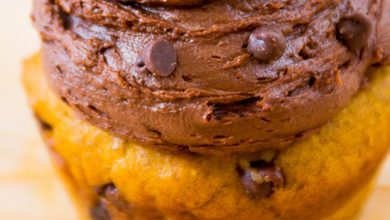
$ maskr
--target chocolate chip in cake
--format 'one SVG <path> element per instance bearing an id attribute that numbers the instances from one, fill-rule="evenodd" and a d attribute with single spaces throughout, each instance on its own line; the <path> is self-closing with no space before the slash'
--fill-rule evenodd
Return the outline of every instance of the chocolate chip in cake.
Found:
<path id="1" fill-rule="evenodd" d="M 106 201 L 110 203 L 114 206 L 119 210 L 125 213 L 131 213 L 133 207 L 123 198 L 114 184 L 110 183 L 105 185 L 99 189 L 98 190 L 98 194 Z"/>
<path id="2" fill-rule="evenodd" d="M 286 48 L 286 42 L 285 38 L 283 34 L 279 29 L 273 27 L 269 27 L 263 26 L 265 27 L 260 27 L 254 30 L 249 37 L 247 50 L 251 54 L 261 62 L 266 63 L 272 62 L 280 57 L 284 52 Z"/>
<path id="3" fill-rule="evenodd" d="M 337 25 L 337 36 L 340 41 L 349 49 L 354 52 L 357 53 L 366 45 L 369 39 L 372 32 L 373 26 L 372 28 L 372 23 L 369 17 L 361 13 L 357 13 L 352 15 L 342 18 Z"/>
<path id="4" fill-rule="evenodd" d="M 36 115 L 34 115 L 37 122 L 41 131 L 45 132 L 49 132 L 53 130 L 53 129 L 52 125 L 51 125 L 45 121 L 36 113 L 34 114 Z"/>
<path id="5" fill-rule="evenodd" d="M 260 198 L 267 198 L 271 196 L 274 192 L 276 188 L 283 187 L 284 183 L 284 179 L 282 174 L 280 168 L 276 166 L 271 162 L 261 161 L 250 162 L 250 166 L 244 167 L 239 167 L 238 170 L 240 175 L 241 181 L 248 195 L 255 199 Z"/>
<path id="6" fill-rule="evenodd" d="M 146 67 L 151 73 L 157 76 L 161 76 L 165 77 L 171 75 L 174 71 L 176 67 L 177 63 L 177 53 L 172 43 L 166 40 L 162 39 L 158 39 L 149 43 L 144 52 L 143 57 Z"/>
<path id="7" fill-rule="evenodd" d="M 105 206 L 102 202 L 97 202 L 90 210 L 90 215 L 93 220 L 111 220 L 111 217 L 109 212 Z"/>

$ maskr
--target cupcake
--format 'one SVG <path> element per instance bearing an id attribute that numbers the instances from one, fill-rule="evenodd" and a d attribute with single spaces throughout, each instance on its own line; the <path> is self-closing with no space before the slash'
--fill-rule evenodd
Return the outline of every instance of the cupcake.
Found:
<path id="1" fill-rule="evenodd" d="M 378 170 L 390 146 L 390 67 L 385 67 L 390 61 L 390 1 L 330 0 L 310 1 L 224 0 L 35 0 L 32 19 L 42 38 L 42 51 L 25 62 L 23 80 L 29 100 L 53 159 L 79 208 L 81 219 L 103 220 L 130 219 L 208 220 L 287 219 L 355 219 L 368 196 Z"/>

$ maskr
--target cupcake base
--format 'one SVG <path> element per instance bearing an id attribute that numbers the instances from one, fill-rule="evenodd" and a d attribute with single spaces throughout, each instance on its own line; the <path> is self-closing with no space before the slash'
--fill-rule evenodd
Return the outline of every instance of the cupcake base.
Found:
<path id="1" fill-rule="evenodd" d="M 390 140 L 390 70 L 386 68 L 373 71 L 371 85 L 359 94 L 351 103 L 330 122 L 309 137 L 281 150 L 270 150 L 249 155 L 208 156 L 186 153 L 174 153 L 135 144 L 117 138 L 79 119 L 63 101 L 52 93 L 43 76 L 40 60 L 38 55 L 25 63 L 23 78 L 31 106 L 40 122 L 44 138 L 53 153 L 55 162 L 70 184 L 82 209 L 81 213 L 87 219 L 214 219 L 353 219 L 369 194 L 371 183 L 387 152 Z M 266 187 L 260 188 L 247 183 L 242 173 L 263 168 L 260 164 L 279 168 L 284 181 L 274 181 Z"/>

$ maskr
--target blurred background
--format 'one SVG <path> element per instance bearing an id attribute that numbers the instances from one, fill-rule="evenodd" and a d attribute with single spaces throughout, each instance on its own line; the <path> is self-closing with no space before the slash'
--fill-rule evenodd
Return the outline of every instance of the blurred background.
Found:
<path id="1" fill-rule="evenodd" d="M 77 218 L 69 200 L 51 165 L 46 151 L 35 126 L 35 122 L 31 117 L 20 81 L 21 61 L 39 50 L 39 39 L 30 22 L 30 16 L 31 0 L 2 0 L 0 10 L 0 47 L 2 52 L 0 56 L 0 178 L 0 220 L 72 220 Z"/>
<path id="2" fill-rule="evenodd" d="M 20 82 L 21 61 L 39 49 L 39 38 L 32 27 L 29 16 L 32 0 L 2 0 L 0 10 L 0 107 L 0 220 L 76 220 L 77 218 L 69 199 L 66 194 L 50 163 L 46 150 L 36 128 L 27 104 Z M 390 211 L 388 207 L 390 202 L 390 159 L 385 165 L 376 188 L 362 216 L 362 220 L 390 220 Z"/>

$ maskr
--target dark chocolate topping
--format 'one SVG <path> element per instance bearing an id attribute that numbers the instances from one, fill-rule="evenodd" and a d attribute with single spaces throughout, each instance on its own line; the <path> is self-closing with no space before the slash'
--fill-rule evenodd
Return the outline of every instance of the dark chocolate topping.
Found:
<path id="1" fill-rule="evenodd" d="M 387 1 L 341 0 L 275 1 L 251 0 L 212 0 L 208 1 L 186 0 L 145 0 L 133 1 L 95 0 L 35 0 L 33 19 L 42 36 L 44 63 L 49 82 L 55 92 L 86 119 L 95 125 L 127 140 L 147 145 L 209 153 L 234 152 L 251 152 L 268 148 L 282 148 L 308 132 L 321 126 L 348 104 L 351 99 L 359 90 L 367 69 L 371 64 L 389 61 L 389 33 Z"/>
<path id="2" fill-rule="evenodd" d="M 202 0 L 112 0 L 114 1 L 122 3 L 129 4 L 136 2 L 144 4 L 155 5 L 172 5 L 177 6 L 192 5 L 199 4 L 204 1 Z"/>

